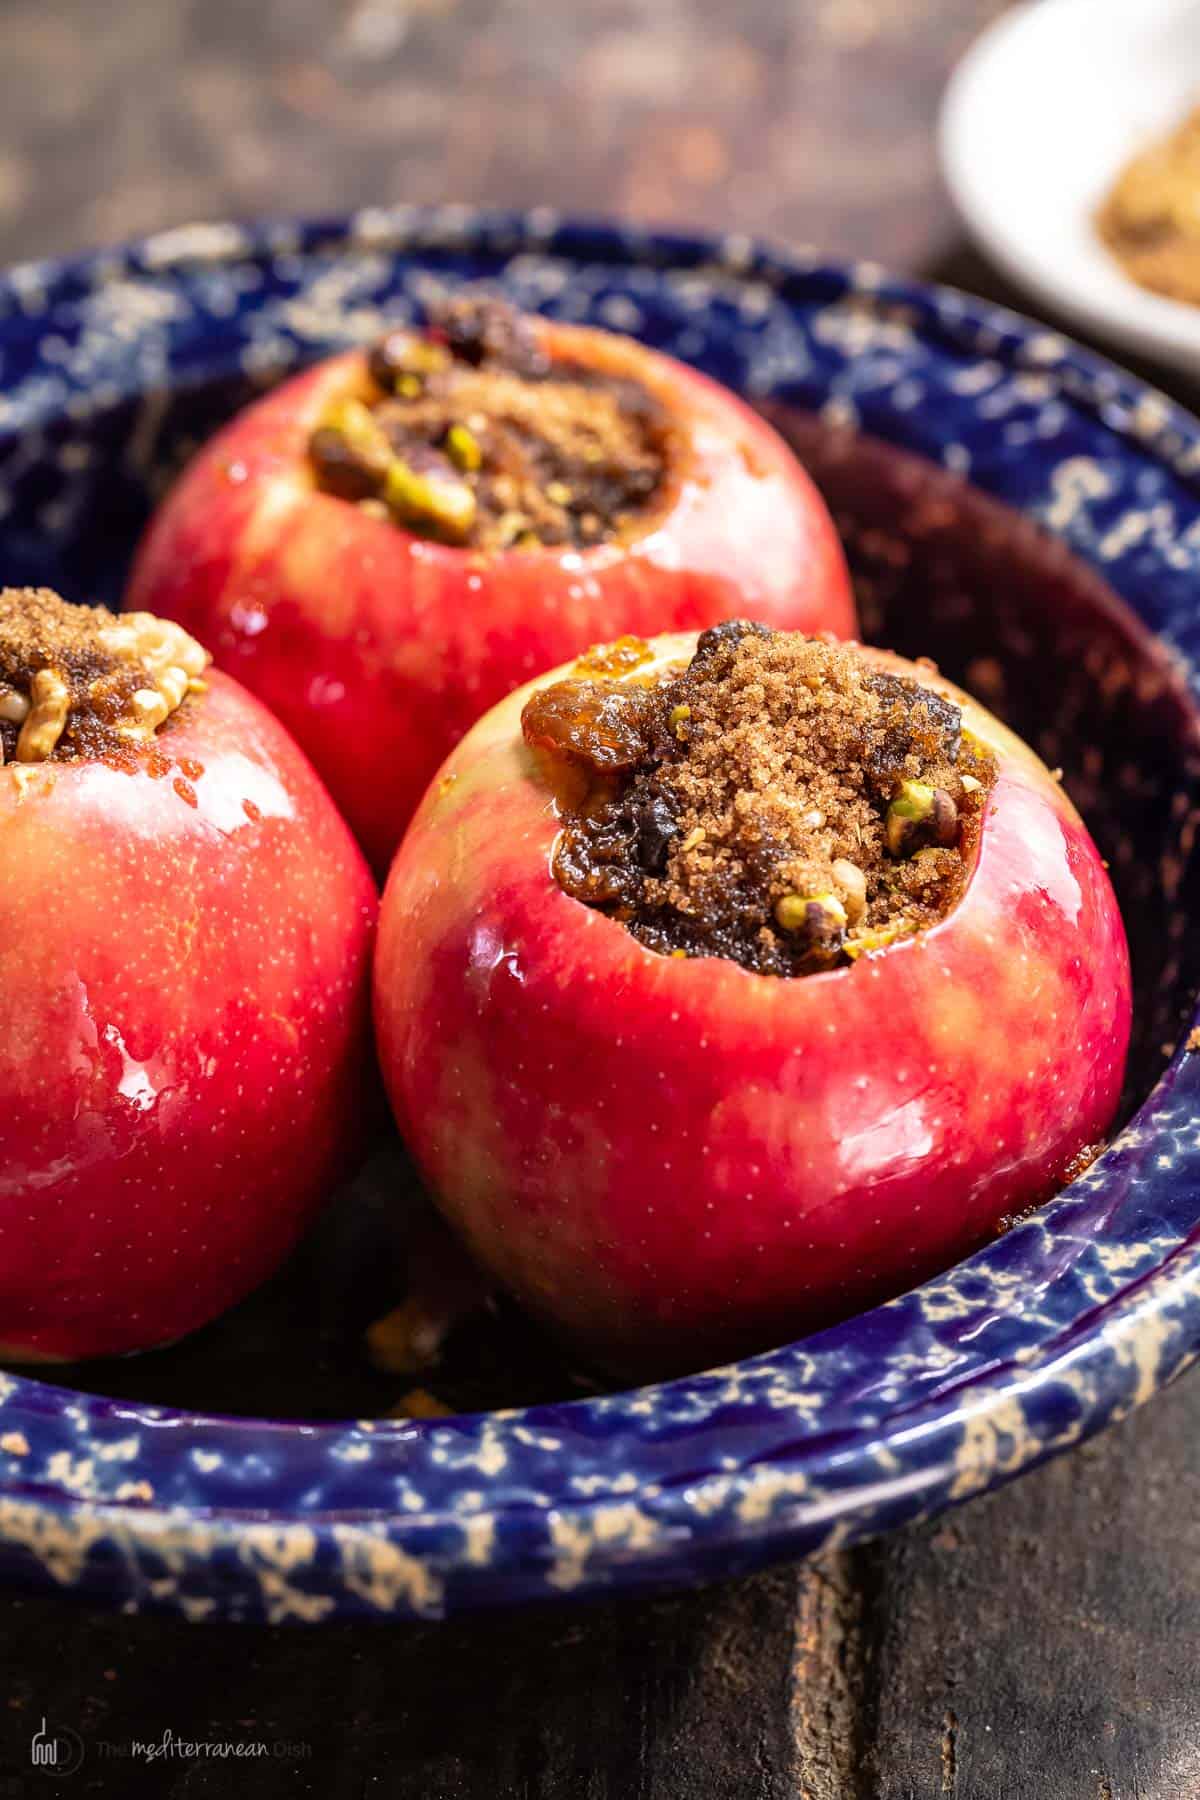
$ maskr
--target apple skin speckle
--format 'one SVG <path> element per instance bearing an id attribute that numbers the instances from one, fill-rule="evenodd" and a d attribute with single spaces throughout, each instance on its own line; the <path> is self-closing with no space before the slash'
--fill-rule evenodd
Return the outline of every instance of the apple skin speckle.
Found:
<path id="1" fill-rule="evenodd" d="M 190 698 L 133 769 L 85 761 L 46 765 L 33 785 L 0 766 L 0 1297 L 0 1342 L 9 1356 L 76 1358 L 141 1349 L 176 1338 L 216 1315 L 271 1273 L 357 1150 L 363 1108 L 371 1096 L 368 971 L 378 901 L 365 861 L 305 757 L 260 704 L 225 676 L 213 673 L 207 693 Z"/>
<path id="2" fill-rule="evenodd" d="M 557 820 L 519 730 L 527 686 L 479 721 L 445 766 L 457 778 L 430 788 L 395 861 L 382 903 L 374 1008 L 384 1077 L 399 1124 L 443 1210 L 494 1275 L 587 1359 L 634 1380 L 695 1368 L 791 1340 L 913 1285 L 983 1244 L 1003 1220 L 1051 1196 L 1081 1148 L 1103 1140 L 1119 1098 L 1130 1030 L 1130 972 L 1124 928 L 1101 858 L 1065 794 L 1030 750 L 974 702 L 926 670 L 873 651 L 882 663 L 947 692 L 964 707 L 964 724 L 997 755 L 998 777 L 967 888 L 950 915 L 928 931 L 837 970 L 788 980 L 754 975 L 722 959 L 657 957 L 618 923 L 566 896 L 549 873 Z M 467 979 L 471 946 L 484 929 L 495 953 Z M 694 637 L 657 641 L 663 661 L 688 659 Z"/>

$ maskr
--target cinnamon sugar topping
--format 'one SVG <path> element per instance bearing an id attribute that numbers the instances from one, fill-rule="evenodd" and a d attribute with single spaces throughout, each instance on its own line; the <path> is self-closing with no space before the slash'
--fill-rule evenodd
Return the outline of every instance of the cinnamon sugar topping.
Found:
<path id="1" fill-rule="evenodd" d="M 926 928 L 946 914 L 961 892 L 994 769 L 990 756 L 963 736 L 960 708 L 918 680 L 881 670 L 855 647 L 735 621 L 702 634 L 688 669 L 651 687 L 639 682 L 570 680 L 535 694 L 522 716 L 526 740 L 553 759 L 565 759 L 588 776 L 584 800 L 565 814 L 553 871 L 568 894 L 610 912 L 656 952 L 725 956 L 759 973 L 794 976 L 836 966 Z"/>

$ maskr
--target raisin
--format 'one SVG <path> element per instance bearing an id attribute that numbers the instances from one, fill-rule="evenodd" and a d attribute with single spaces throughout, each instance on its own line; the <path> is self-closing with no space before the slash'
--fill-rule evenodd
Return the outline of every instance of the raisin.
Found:
<path id="1" fill-rule="evenodd" d="M 538 691 L 526 704 L 522 716 L 522 730 L 528 744 L 585 765 L 600 774 L 616 774 L 633 770 L 648 756 L 658 708 L 654 694 L 647 688 L 580 681 L 564 681 Z"/>
<path id="2" fill-rule="evenodd" d="M 677 821 L 668 802 L 661 794 L 647 793 L 637 797 L 631 808 L 638 860 L 643 870 L 651 874 L 661 873 L 666 867 L 672 840 L 678 833 Z"/>
<path id="3" fill-rule="evenodd" d="M 699 635 L 691 667 L 693 672 L 699 672 L 703 666 L 721 651 L 734 649 L 747 635 L 766 639 L 772 635 L 772 629 L 756 621 L 740 619 L 730 619 L 707 629 Z"/>
<path id="4" fill-rule="evenodd" d="M 461 295 L 432 310 L 432 321 L 455 359 L 475 367 L 494 362 L 528 379 L 540 379 L 550 372 L 549 361 L 539 348 L 532 323 L 516 309 L 499 300 Z"/>
<path id="5" fill-rule="evenodd" d="M 938 762 L 956 762 L 960 751 L 962 718 L 959 706 L 911 679 L 880 672 L 873 675 L 870 684 L 882 703 L 881 730 L 874 733 L 867 769 L 874 788 L 883 797 L 888 797 L 904 776 L 906 760 L 915 754 L 923 765 Z"/>

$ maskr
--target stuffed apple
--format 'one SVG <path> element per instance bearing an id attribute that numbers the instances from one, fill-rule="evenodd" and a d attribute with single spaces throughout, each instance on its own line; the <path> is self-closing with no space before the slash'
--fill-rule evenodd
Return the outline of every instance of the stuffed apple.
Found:
<path id="1" fill-rule="evenodd" d="M 360 851 L 304 756 L 265 709 L 227 677 L 208 670 L 208 654 L 173 622 L 68 604 L 45 590 L 5 590 L 0 596 L 0 1342 L 6 1357 L 66 1359 L 142 1349 L 179 1337 L 240 1297 L 273 1270 L 357 1148 L 360 1109 L 369 1078 L 369 971 L 376 893 Z"/>
<path id="2" fill-rule="evenodd" d="M 1049 1198 L 1101 1143 L 1118 1103 L 1131 1019 L 1126 935 L 1102 860 L 1061 786 L 1022 742 L 933 669 L 879 651 L 736 622 L 700 634 L 610 645 L 512 695 L 474 727 L 431 786 L 396 859 L 383 899 L 374 1002 L 383 1069 L 398 1121 L 446 1215 L 487 1270 L 579 1351 L 621 1376 L 680 1371 L 789 1340 L 898 1292 L 971 1251 L 1011 1217 Z"/>

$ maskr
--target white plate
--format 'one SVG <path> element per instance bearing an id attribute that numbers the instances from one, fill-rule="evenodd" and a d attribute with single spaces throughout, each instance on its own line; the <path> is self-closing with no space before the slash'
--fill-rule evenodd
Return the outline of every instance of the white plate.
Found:
<path id="1" fill-rule="evenodd" d="M 1098 238 L 1093 222 L 1097 206 L 1128 157 L 1170 128 L 1200 97 L 1200 0 L 1034 0 L 1005 15 L 977 41 L 956 70 L 945 95 L 940 132 L 944 172 L 954 200 L 981 247 L 1012 278 L 1089 331 L 1133 350 L 1168 360 L 1191 374 L 1200 374 L 1200 308 L 1151 294 L 1127 278 Z"/>

